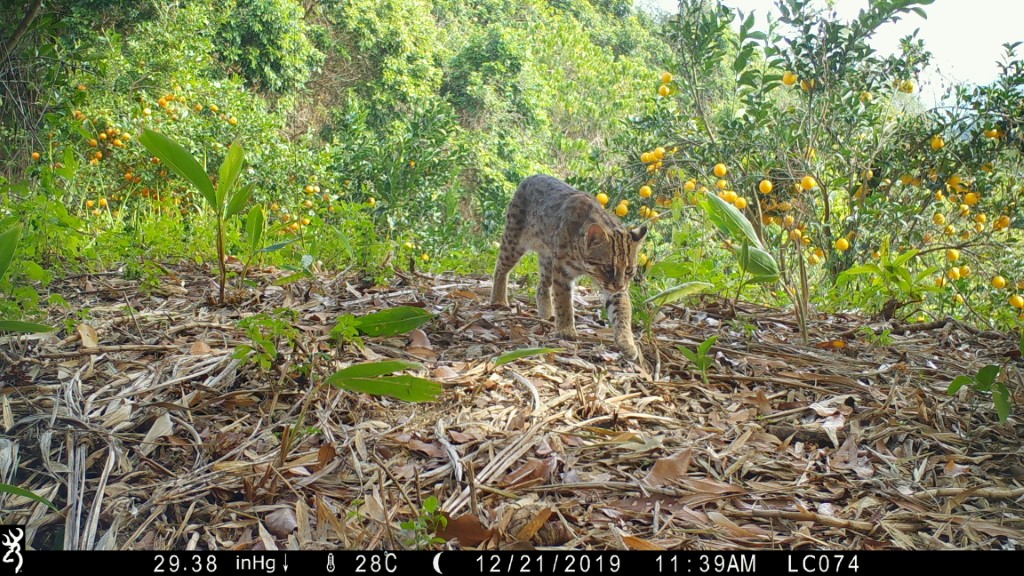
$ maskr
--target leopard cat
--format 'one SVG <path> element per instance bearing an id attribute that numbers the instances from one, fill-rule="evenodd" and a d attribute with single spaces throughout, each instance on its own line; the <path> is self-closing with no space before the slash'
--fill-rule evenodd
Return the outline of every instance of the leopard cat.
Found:
<path id="1" fill-rule="evenodd" d="M 545 175 L 535 175 L 525 179 L 518 187 L 509 205 L 499 257 L 495 268 L 490 303 L 508 307 L 507 286 L 509 273 L 528 250 L 537 251 L 540 268 L 540 280 L 536 297 L 539 316 L 545 319 L 551 318 L 553 312 L 557 335 L 569 339 L 576 339 L 572 297 L 574 279 L 586 274 L 595 280 L 602 291 L 616 344 L 627 358 L 635 362 L 642 359 L 631 332 L 632 308 L 628 289 L 636 270 L 638 252 L 647 232 L 647 226 L 627 229 L 591 195 L 577 190 L 557 178 Z"/>

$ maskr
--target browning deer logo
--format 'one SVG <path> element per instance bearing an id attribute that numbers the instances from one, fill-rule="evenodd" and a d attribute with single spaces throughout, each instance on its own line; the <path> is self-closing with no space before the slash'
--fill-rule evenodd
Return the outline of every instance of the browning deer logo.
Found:
<path id="1" fill-rule="evenodd" d="M 20 573 L 23 561 L 21 554 L 21 540 L 24 536 L 24 530 L 20 527 L 8 529 L 7 533 L 2 535 L 2 545 L 7 548 L 7 552 L 3 555 L 2 562 L 6 564 L 12 564 L 16 563 L 14 570 L 15 575 Z"/>

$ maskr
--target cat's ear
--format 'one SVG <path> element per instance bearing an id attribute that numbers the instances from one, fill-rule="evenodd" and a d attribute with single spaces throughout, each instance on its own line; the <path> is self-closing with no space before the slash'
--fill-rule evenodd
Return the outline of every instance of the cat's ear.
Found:
<path id="1" fill-rule="evenodd" d="M 629 229 L 630 236 L 634 242 L 638 243 L 642 241 L 646 236 L 648 230 L 646 225 L 637 228 Z"/>
<path id="2" fill-rule="evenodd" d="M 586 246 L 589 248 L 601 244 L 609 242 L 609 233 L 604 227 L 596 223 L 592 223 L 588 229 L 586 235 Z"/>

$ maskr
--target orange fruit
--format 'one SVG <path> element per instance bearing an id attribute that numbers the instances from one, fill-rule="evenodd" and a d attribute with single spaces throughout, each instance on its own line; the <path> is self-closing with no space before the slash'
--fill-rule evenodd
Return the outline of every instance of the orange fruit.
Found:
<path id="1" fill-rule="evenodd" d="M 960 254 L 959 250 L 955 249 L 948 249 L 946 252 L 946 257 L 950 262 L 954 262 L 960 258 Z"/>
<path id="2" fill-rule="evenodd" d="M 639 195 L 643 198 L 649 198 L 652 194 L 652 190 L 649 186 L 643 185 L 639 190 Z"/>
<path id="3" fill-rule="evenodd" d="M 783 84 L 787 86 L 791 86 L 795 84 L 798 80 L 798 76 L 791 71 L 787 71 L 783 75 L 782 80 Z"/>
<path id="4" fill-rule="evenodd" d="M 930 142 L 931 149 L 936 151 L 944 147 L 944 140 L 940 135 L 935 135 L 931 137 Z"/>
<path id="5" fill-rule="evenodd" d="M 1003 289 L 1007 284 L 1007 280 L 1003 277 L 998 275 L 993 277 L 991 282 L 993 287 L 997 289 Z"/>
<path id="6" fill-rule="evenodd" d="M 1024 308 L 1024 297 L 1018 294 L 1015 294 L 1009 297 L 1009 304 L 1014 307 L 1020 309 Z"/>
<path id="7" fill-rule="evenodd" d="M 667 84 L 671 82 L 672 82 L 672 74 L 668 72 L 664 72 L 661 76 L 661 83 L 663 84 Z"/>
<path id="8" fill-rule="evenodd" d="M 817 182 L 813 177 L 809 175 L 805 175 L 801 180 L 800 185 L 803 190 L 811 190 L 817 186 Z"/>
<path id="9" fill-rule="evenodd" d="M 836 249 L 842 252 L 848 250 L 850 246 L 849 241 L 845 238 L 840 238 L 836 240 L 835 245 Z"/>
<path id="10" fill-rule="evenodd" d="M 733 204 L 739 209 L 742 210 L 746 208 L 748 204 L 747 200 L 742 197 L 737 197 Z"/>
<path id="11" fill-rule="evenodd" d="M 671 90 L 669 86 L 664 84 L 660 86 L 658 90 L 658 94 L 663 97 L 667 97 L 671 94 Z"/>
<path id="12" fill-rule="evenodd" d="M 771 194 L 773 186 L 770 180 L 765 179 L 760 182 L 758 187 L 759 191 L 763 194 Z"/>
<path id="13" fill-rule="evenodd" d="M 614 211 L 617 216 L 621 217 L 625 217 L 628 212 L 628 208 L 625 204 L 619 203 L 621 204 L 617 205 Z"/>
<path id="14" fill-rule="evenodd" d="M 718 178 L 723 178 L 727 173 L 728 169 L 724 163 L 718 163 L 713 167 L 713 171 L 714 175 Z"/>
<path id="15" fill-rule="evenodd" d="M 596 198 L 601 205 L 603 206 L 607 205 L 609 199 L 606 193 L 602 193 L 604 192 L 597 194 Z"/>

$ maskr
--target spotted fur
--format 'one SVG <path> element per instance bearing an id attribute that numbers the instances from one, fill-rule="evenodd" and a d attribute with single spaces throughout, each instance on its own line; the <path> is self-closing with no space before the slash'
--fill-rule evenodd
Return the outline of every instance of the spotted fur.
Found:
<path id="1" fill-rule="evenodd" d="M 647 232 L 646 226 L 626 230 L 617 218 L 604 209 L 592 195 L 581 192 L 552 176 L 536 175 L 524 180 L 519 186 L 508 208 L 499 257 L 495 268 L 491 299 L 492 304 L 508 306 L 507 287 L 509 273 L 528 250 L 538 252 L 541 278 L 537 291 L 537 305 L 539 316 L 546 319 L 554 316 L 556 329 L 560 336 L 571 339 L 576 337 L 572 296 L 573 284 L 576 278 L 586 274 L 596 281 L 604 296 L 616 343 L 628 358 L 636 361 L 640 357 L 631 329 L 632 312 L 628 289 L 636 269 L 637 255 Z"/>

